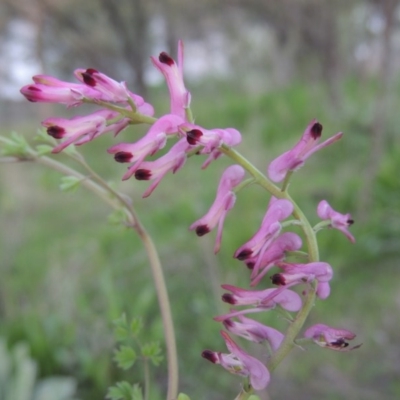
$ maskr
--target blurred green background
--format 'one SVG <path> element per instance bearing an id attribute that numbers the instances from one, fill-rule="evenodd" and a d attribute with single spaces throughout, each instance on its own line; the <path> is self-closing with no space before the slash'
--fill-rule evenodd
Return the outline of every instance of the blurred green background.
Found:
<path id="1" fill-rule="evenodd" d="M 238 149 L 264 172 L 269 162 L 296 142 L 311 118 L 317 118 L 324 126 L 323 138 L 343 130 L 343 140 L 315 154 L 293 178 L 291 193 L 315 224 L 318 220 L 315 211 L 319 201 L 326 198 L 335 209 L 353 214 L 356 243 L 352 246 L 339 231 L 320 232 L 321 259 L 330 263 L 335 270 L 330 298 L 318 301 L 307 325 L 319 322 L 355 331 L 362 348 L 349 353 L 338 353 L 313 347 L 305 351 L 296 348 L 273 375 L 272 381 L 262 399 L 400 399 L 400 276 L 399 267 L 400 219 L 399 196 L 400 147 L 399 134 L 400 9 L 396 0 L 323 2 L 315 0 L 247 1 L 120 0 L 56 1 L 1 0 L 0 5 L 0 96 L 1 135 L 16 131 L 32 139 L 42 119 L 53 115 L 82 115 L 90 108 L 66 110 L 61 106 L 30 104 L 19 97 L 18 86 L 29 83 L 31 74 L 46 73 L 71 81 L 73 68 L 92 67 L 126 82 L 132 91 L 146 96 L 160 115 L 168 110 L 168 91 L 149 61 L 149 56 L 166 50 L 175 56 L 177 38 L 184 39 L 186 87 L 192 92 L 192 109 L 198 124 L 207 127 L 236 127 L 244 137 Z M 11 354 L 22 341 L 36 366 L 38 379 L 55 376 L 73 377 L 76 384 L 75 398 L 83 400 L 104 398 L 108 386 L 123 379 L 142 381 L 140 366 L 124 374 L 113 365 L 112 321 L 124 312 L 130 317 L 143 315 L 147 337 L 162 340 L 162 328 L 146 256 L 135 233 L 108 223 L 109 209 L 83 188 L 74 193 L 59 192 L 60 175 L 37 165 L 22 164 L 0 165 L 0 334 Z M 222 249 L 216 257 L 212 254 L 215 232 L 198 239 L 187 227 L 209 210 L 221 173 L 230 161 L 222 158 L 202 172 L 200 158 L 192 157 L 177 175 L 168 175 L 148 200 L 140 198 L 148 183 L 133 180 L 119 181 L 126 168 L 105 153 L 107 148 L 116 142 L 112 137 L 102 137 L 81 149 L 96 171 L 132 197 L 138 213 L 156 243 L 164 267 L 174 315 L 180 361 L 181 389 L 194 399 L 214 400 L 233 399 L 239 390 L 237 379 L 199 357 L 202 349 L 225 350 L 219 331 L 221 327 L 212 317 L 229 309 L 220 300 L 222 282 L 247 287 L 248 271 L 231 254 L 257 230 L 269 200 L 265 192 L 253 186 L 240 193 L 235 207 L 226 220 Z M 164 399 L 166 362 L 153 372 L 152 400 Z M 257 316 L 263 322 L 282 329 L 285 321 L 272 312 Z M 145 128 L 135 127 L 120 134 L 117 141 L 135 141 Z M 61 153 L 56 159 L 67 161 Z"/>

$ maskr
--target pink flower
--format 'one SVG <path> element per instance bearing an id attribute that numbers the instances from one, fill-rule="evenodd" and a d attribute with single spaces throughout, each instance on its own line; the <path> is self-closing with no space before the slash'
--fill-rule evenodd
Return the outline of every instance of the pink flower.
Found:
<path id="1" fill-rule="evenodd" d="M 252 319 L 239 315 L 238 318 L 240 322 L 235 321 L 229 318 L 224 320 L 223 323 L 225 327 L 229 332 L 247 339 L 248 340 L 258 343 L 260 343 L 264 341 L 268 341 L 271 346 L 272 350 L 275 351 L 279 348 L 284 338 L 283 334 L 277 330 Z"/>
<path id="2" fill-rule="evenodd" d="M 109 124 L 109 120 L 113 119 L 120 114 L 113 111 L 104 109 L 85 116 L 77 116 L 70 119 L 59 118 L 55 117 L 49 118 L 43 121 L 42 125 L 47 128 L 47 133 L 51 136 L 57 139 L 65 139 L 62 143 L 55 147 L 52 152 L 57 153 L 61 151 L 69 145 L 73 143 L 79 145 L 92 140 L 100 135 L 112 131 L 115 135 L 129 124 L 129 119 L 123 119 L 117 122 Z"/>
<path id="3" fill-rule="evenodd" d="M 203 351 L 201 356 L 215 364 L 219 364 L 231 373 L 246 377 L 249 377 L 250 383 L 255 390 L 262 390 L 268 385 L 270 378 L 269 372 L 265 365 L 255 358 L 251 356 L 238 346 L 225 331 L 220 331 L 222 336 L 230 353 L 228 354 L 220 352 L 215 352 L 208 350 Z"/>
<path id="4" fill-rule="evenodd" d="M 274 239 L 277 237 L 281 230 L 281 226 L 280 222 L 288 217 L 293 211 L 293 204 L 288 200 L 271 198 L 267 211 L 264 217 L 260 228 L 253 237 L 235 252 L 234 257 L 240 260 L 247 260 L 256 256 L 258 256 L 257 259 L 262 257 L 264 253 Z"/>
<path id="5" fill-rule="evenodd" d="M 224 129 L 214 129 L 219 132 L 223 144 L 232 147 L 238 145 L 241 141 L 241 136 L 240 132 L 235 129 L 231 128 Z M 216 148 L 210 152 L 208 158 L 203 164 L 201 168 L 204 169 L 213 161 L 219 158 L 223 153 L 217 148 Z"/>
<path id="6" fill-rule="evenodd" d="M 191 230 L 195 230 L 198 236 L 202 236 L 208 233 L 218 225 L 218 228 L 214 250 L 215 253 L 219 251 L 222 237 L 223 224 L 228 211 L 233 208 L 236 198 L 233 188 L 237 186 L 243 179 L 245 175 L 245 171 L 240 165 L 232 165 L 225 170 L 221 177 L 215 200 L 208 212 L 203 217 L 192 224 L 189 229 Z"/>
<path id="7" fill-rule="evenodd" d="M 105 99 L 109 101 L 116 102 L 127 102 L 130 95 L 125 83 L 126 82 L 118 82 L 114 80 L 106 75 L 92 68 L 86 69 L 76 69 L 74 73 L 78 80 L 101 93 Z"/>
<path id="8" fill-rule="evenodd" d="M 85 85 L 61 81 L 50 76 L 42 75 L 33 76 L 34 84 L 27 85 L 21 88 L 20 92 L 31 102 L 38 102 L 57 103 L 64 104 L 70 107 L 79 105 L 83 103 L 84 99 L 93 98 L 103 99 L 101 93 Z"/>
<path id="9" fill-rule="evenodd" d="M 325 283 L 323 290 L 316 293 L 323 296 L 326 292 L 329 296 L 329 291 L 327 291 L 326 284 L 328 282 L 333 278 L 333 271 L 330 265 L 325 262 L 314 262 L 306 264 L 300 264 L 278 263 L 278 266 L 285 271 L 284 272 L 275 274 L 271 277 L 272 283 L 281 286 L 291 286 L 302 283 L 310 283 L 316 279 L 319 283 Z"/>
<path id="10" fill-rule="evenodd" d="M 272 309 L 279 305 L 284 309 L 291 312 L 295 312 L 300 310 L 302 303 L 300 296 L 297 293 L 287 289 L 285 286 L 277 289 L 272 288 L 258 291 L 247 290 L 230 285 L 222 285 L 223 288 L 231 292 L 232 293 L 226 293 L 221 297 L 224 302 L 237 306 L 248 305 L 256 306 L 252 309 L 246 309 L 238 311 L 234 311 L 226 314 L 215 317 L 214 320 L 218 321 L 222 321 L 228 318 L 235 317 L 243 314 L 260 312 Z"/>
<path id="11" fill-rule="evenodd" d="M 349 344 L 346 340 L 353 340 L 356 336 L 353 332 L 343 329 L 339 329 L 333 328 L 323 324 L 316 324 L 306 330 L 303 337 L 312 339 L 317 345 L 334 350 L 339 351 L 349 351 L 360 347 L 361 345 L 357 345 L 353 347 L 349 348 Z"/>
<path id="12" fill-rule="evenodd" d="M 354 236 L 348 231 L 348 227 L 355 223 L 350 214 L 342 214 L 332 209 L 332 208 L 325 199 L 318 204 L 317 213 L 320 218 L 324 220 L 330 220 L 330 226 L 339 230 L 353 243 L 355 242 Z"/>
<path id="13" fill-rule="evenodd" d="M 319 144 L 317 144 L 321 136 L 323 128 L 321 124 L 314 119 L 310 123 L 307 127 L 300 141 L 290 150 L 284 153 L 271 162 L 268 168 L 268 175 L 272 181 L 279 182 L 283 180 L 288 172 L 298 170 L 313 153 L 333 143 L 341 138 L 343 134 L 340 132 L 335 135 L 324 142 Z"/>
<path id="14" fill-rule="evenodd" d="M 151 60 L 156 68 L 164 75 L 170 94 L 170 113 L 178 116 L 186 120 L 186 109 L 189 108 L 190 102 L 190 94 L 185 87 L 183 77 L 183 42 L 179 40 L 178 45 L 178 64 L 165 52 L 160 53 L 159 58 L 151 57 Z"/>
<path id="15" fill-rule="evenodd" d="M 183 121 L 180 117 L 171 114 L 167 114 L 158 119 L 150 128 L 146 135 L 134 143 L 120 143 L 111 147 L 107 150 L 109 154 L 114 154 L 114 157 L 117 162 L 133 164 L 128 169 L 123 178 L 125 180 L 132 176 L 146 157 L 150 155 L 154 155 L 157 151 L 163 148 L 166 144 L 167 136 L 178 132 L 178 127 Z"/>
<path id="16" fill-rule="evenodd" d="M 148 197 L 158 185 L 168 171 L 177 172 L 184 164 L 186 160 L 186 151 L 191 147 L 184 138 L 179 141 L 163 156 L 153 161 L 144 161 L 140 164 L 140 168 L 135 171 L 135 178 L 138 180 L 153 180 L 153 182 L 145 192 L 142 197 Z M 124 175 L 123 179 L 126 179 Z"/>
<path id="17" fill-rule="evenodd" d="M 251 279 L 251 286 L 256 286 L 259 282 L 271 268 L 279 262 L 283 261 L 286 256 L 286 252 L 299 250 L 302 245 L 302 240 L 297 234 L 290 232 L 285 232 L 276 238 L 265 251 L 261 257 L 257 257 L 257 256 L 246 259 L 245 263 L 252 270 Z"/>

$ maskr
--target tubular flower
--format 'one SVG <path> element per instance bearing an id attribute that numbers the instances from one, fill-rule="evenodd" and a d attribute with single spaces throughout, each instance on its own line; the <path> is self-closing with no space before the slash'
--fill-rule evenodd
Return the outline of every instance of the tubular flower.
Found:
<path id="1" fill-rule="evenodd" d="M 330 206 L 326 200 L 322 200 L 318 205 L 317 209 L 317 213 L 320 218 L 324 220 L 330 220 L 330 227 L 336 228 L 340 231 L 353 243 L 355 242 L 354 236 L 348 231 L 348 227 L 355 223 L 350 214 L 342 214 L 336 211 Z"/>
<path id="2" fill-rule="evenodd" d="M 227 128 L 225 129 L 215 129 L 216 131 L 220 131 L 220 135 L 222 142 L 228 146 L 232 147 L 238 145 L 242 140 L 240 132 L 235 129 L 231 128 Z M 207 159 L 203 164 L 201 168 L 204 169 L 213 161 L 219 158 L 223 153 L 217 148 L 212 150 L 209 155 Z"/>
<path id="3" fill-rule="evenodd" d="M 85 85 L 61 81 L 53 77 L 45 75 L 37 75 L 32 78 L 35 83 L 22 87 L 20 91 L 30 102 L 38 102 L 57 103 L 64 104 L 70 107 L 82 104 L 85 99 L 92 99 L 96 98 L 100 100 L 104 100 L 101 93 Z"/>
<path id="4" fill-rule="evenodd" d="M 148 197 L 158 185 L 168 171 L 177 172 L 184 164 L 186 160 L 186 152 L 190 147 L 190 146 L 185 139 L 181 139 L 163 156 L 153 161 L 144 161 L 140 164 L 140 168 L 135 171 L 135 178 L 138 180 L 153 180 L 153 182 L 145 192 L 142 197 Z"/>
<path id="5" fill-rule="evenodd" d="M 223 320 L 223 323 L 225 327 L 229 332 L 247 339 L 248 340 L 258 343 L 260 343 L 264 341 L 268 341 L 273 351 L 276 351 L 280 346 L 284 338 L 283 334 L 277 330 L 252 319 L 240 315 L 236 318 L 238 318 L 240 322 L 234 321 L 230 318 Z"/>
<path id="6" fill-rule="evenodd" d="M 334 350 L 339 351 L 349 351 L 360 347 L 362 344 L 358 345 L 348 348 L 349 344 L 346 340 L 353 340 L 356 336 L 353 332 L 343 329 L 339 329 L 333 328 L 323 324 L 316 324 L 307 329 L 304 334 L 304 337 L 312 339 L 317 345 Z"/>
<path id="7" fill-rule="evenodd" d="M 163 148 L 166 144 L 167 136 L 178 132 L 178 125 L 184 121 L 181 118 L 171 114 L 167 114 L 158 119 L 150 128 L 146 135 L 134 143 L 120 143 L 108 149 L 108 153 L 113 154 L 116 161 L 123 163 L 130 163 L 132 164 L 128 169 L 122 179 L 125 180 L 132 176 L 146 157 L 150 155 L 154 155 L 157 151 Z"/>
<path id="8" fill-rule="evenodd" d="M 270 245 L 263 254 L 261 258 L 256 256 L 249 258 L 245 261 L 247 266 L 252 269 L 251 280 L 251 286 L 256 286 L 259 282 L 271 268 L 279 262 L 283 261 L 288 251 L 295 251 L 300 249 L 302 245 L 302 240 L 297 234 L 290 232 L 285 232 L 277 237 Z"/>
<path id="9" fill-rule="evenodd" d="M 233 293 L 226 293 L 222 296 L 222 300 L 227 303 L 237 306 L 248 305 L 252 305 L 256 307 L 252 309 L 246 309 L 238 311 L 234 311 L 226 314 L 215 317 L 214 320 L 218 321 L 222 321 L 228 318 L 235 317 L 243 314 L 260 312 L 275 308 L 278 305 L 284 309 L 291 312 L 295 312 L 300 310 L 302 303 L 300 296 L 297 293 L 287 289 L 285 286 L 277 289 L 267 289 L 259 291 L 252 291 L 243 289 L 229 285 L 223 285 L 221 287 Z"/>
<path id="10" fill-rule="evenodd" d="M 86 69 L 76 69 L 74 73 L 78 80 L 91 87 L 97 90 L 105 96 L 109 101 L 118 102 L 127 102 L 130 96 L 125 82 L 118 82 L 110 78 L 106 75 L 92 68 Z"/>
<path id="11" fill-rule="evenodd" d="M 301 139 L 292 149 L 284 153 L 271 162 L 268 168 L 268 175 L 271 180 L 275 182 L 279 182 L 283 180 L 288 172 L 298 170 L 311 155 L 315 152 L 333 143 L 341 138 L 343 134 L 340 132 L 330 138 L 322 143 L 317 144 L 321 136 L 323 127 L 318 121 L 314 119 L 310 123 L 305 130 Z"/>
<path id="12" fill-rule="evenodd" d="M 292 286 L 301 283 L 310 283 L 315 280 L 319 282 L 324 283 L 323 290 L 317 291 L 317 295 L 321 298 L 327 298 L 323 296 L 325 294 L 329 295 L 329 291 L 326 287 L 327 283 L 333 278 L 333 271 L 330 265 L 325 262 L 313 262 L 306 264 L 300 264 L 278 263 L 278 266 L 285 271 L 284 272 L 275 274 L 271 277 L 272 283 L 281 286 Z"/>
<path id="13" fill-rule="evenodd" d="M 56 139 L 66 139 L 52 150 L 53 153 L 57 153 L 61 151 L 69 145 L 73 143 L 79 145 L 92 140 L 101 134 L 113 131 L 115 134 L 126 127 L 129 123 L 129 119 L 123 119 L 114 123 L 109 123 L 109 120 L 113 119 L 119 115 L 118 113 L 104 109 L 85 116 L 78 116 L 68 119 L 54 117 L 42 121 L 42 125 L 47 129 L 47 133 Z"/>
<path id="14" fill-rule="evenodd" d="M 251 356 L 237 345 L 226 332 L 222 331 L 220 333 L 225 341 L 227 348 L 230 352 L 229 354 L 218 352 L 214 352 L 210 350 L 206 350 L 202 352 L 202 357 L 210 361 L 215 364 L 219 364 L 224 368 L 230 372 L 241 376 L 248 377 L 251 385 L 255 390 L 262 390 L 268 385 L 270 378 L 270 374 L 267 368 L 262 362 Z"/>
<path id="15" fill-rule="evenodd" d="M 233 188 L 237 186 L 243 179 L 245 175 L 245 171 L 240 165 L 232 165 L 225 170 L 221 177 L 216 196 L 213 204 L 210 208 L 206 215 L 192 224 L 189 229 L 191 230 L 195 230 L 198 236 L 202 236 L 208 233 L 218 225 L 218 228 L 214 250 L 215 253 L 219 251 L 222 237 L 223 224 L 228 211 L 233 208 L 236 198 Z"/>
<path id="16" fill-rule="evenodd" d="M 293 211 L 293 204 L 288 200 L 271 198 L 267 211 L 264 217 L 260 228 L 252 238 L 238 249 L 234 254 L 235 258 L 245 261 L 256 256 L 257 256 L 257 260 L 262 257 L 264 253 L 274 239 L 277 237 L 281 230 L 281 226 L 280 222 L 288 217 Z"/>
<path id="17" fill-rule="evenodd" d="M 151 60 L 155 67 L 164 75 L 170 94 L 170 113 L 178 116 L 186 120 L 186 109 L 188 109 L 190 105 L 190 94 L 185 87 L 183 77 L 183 42 L 179 40 L 178 47 L 178 64 L 165 52 L 160 53 L 159 58 L 151 57 Z"/>
<path id="18" fill-rule="evenodd" d="M 119 83 L 96 71 L 97 74 L 92 73 L 96 76 L 100 76 L 104 82 L 110 82 L 109 86 L 97 84 L 80 84 L 62 81 L 50 76 L 44 75 L 39 75 L 33 76 L 34 84 L 24 86 L 20 91 L 30 102 L 44 102 L 65 104 L 69 107 L 81 105 L 84 101 L 93 102 L 99 101 L 122 102 L 127 103 L 129 96 L 139 112 L 144 115 L 151 116 L 155 113 L 152 106 L 144 101 L 142 97 L 134 94 L 124 89 L 124 83 Z M 95 71 L 90 69 L 88 70 L 76 70 L 79 71 Z M 121 93 L 126 91 L 127 97 Z M 112 88 L 111 82 L 115 82 Z M 82 73 L 78 77 L 82 77 Z M 115 89 L 115 93 L 111 90 Z M 93 77 L 93 82 L 96 82 Z"/>

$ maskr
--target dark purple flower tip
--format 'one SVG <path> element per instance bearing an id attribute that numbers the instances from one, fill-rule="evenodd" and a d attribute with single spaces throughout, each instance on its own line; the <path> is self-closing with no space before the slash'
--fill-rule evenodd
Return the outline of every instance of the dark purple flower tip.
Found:
<path id="1" fill-rule="evenodd" d="M 227 303 L 230 304 L 236 304 L 236 300 L 233 295 L 229 293 L 226 293 L 222 295 L 222 301 Z"/>
<path id="2" fill-rule="evenodd" d="M 218 360 L 218 358 L 215 352 L 208 350 L 204 350 L 201 355 L 202 355 L 202 357 L 210 361 L 215 364 Z"/>
<path id="3" fill-rule="evenodd" d="M 48 136 L 49 135 L 56 139 L 60 139 L 64 137 L 65 133 L 65 129 L 61 127 L 57 126 L 52 126 L 47 129 Z"/>
<path id="4" fill-rule="evenodd" d="M 202 236 L 210 232 L 209 226 L 205 224 L 204 225 L 200 225 L 197 227 L 196 227 L 195 231 L 198 236 Z"/>
<path id="5" fill-rule="evenodd" d="M 174 65 L 175 62 L 174 61 L 166 52 L 161 52 L 159 56 L 159 61 L 164 64 L 166 64 L 170 66 Z"/>
<path id="6" fill-rule="evenodd" d="M 130 162 L 131 159 L 133 155 L 131 154 L 133 153 L 128 152 L 120 151 L 122 152 L 117 152 L 114 157 L 115 161 L 120 162 L 118 163 L 123 163 Z"/>
<path id="7" fill-rule="evenodd" d="M 146 169 L 139 169 L 135 171 L 135 178 L 138 180 L 150 180 L 152 176 L 152 172 L 150 170 Z"/>
<path id="8" fill-rule="evenodd" d="M 317 139 L 321 136 L 323 128 L 323 127 L 320 123 L 316 122 L 311 128 L 311 135 L 315 141 Z"/>
<path id="9" fill-rule="evenodd" d="M 352 219 L 348 219 L 347 222 L 348 225 L 350 226 L 350 225 L 354 224 L 355 221 Z"/>
<path id="10" fill-rule="evenodd" d="M 246 264 L 247 268 L 251 270 L 253 270 L 255 265 L 255 262 L 253 261 L 247 261 Z"/>
<path id="11" fill-rule="evenodd" d="M 244 260 L 248 258 L 252 255 L 253 251 L 250 249 L 244 249 L 237 255 L 234 257 L 237 258 L 239 260 Z"/>
<path id="12" fill-rule="evenodd" d="M 274 285 L 282 286 L 286 284 L 286 281 L 283 275 L 279 273 L 277 273 L 270 277 L 271 280 Z"/>
<path id="13" fill-rule="evenodd" d="M 234 326 L 234 324 L 232 320 L 228 318 L 229 319 L 224 319 L 226 320 L 222 321 L 224 326 L 228 329 L 230 327 Z"/>
<path id="14" fill-rule="evenodd" d="M 349 346 L 349 343 L 344 340 L 346 339 L 342 338 L 341 338 L 336 341 L 332 342 L 329 343 L 329 347 L 338 348 L 345 348 Z"/>
<path id="15" fill-rule="evenodd" d="M 200 129 L 194 129 L 187 132 L 187 142 L 191 145 L 196 145 L 199 140 L 203 134 Z"/>
<path id="16" fill-rule="evenodd" d="M 82 73 L 82 77 L 85 84 L 92 87 L 96 86 L 96 81 L 93 77 L 93 74 L 98 73 L 97 69 L 89 68 L 84 72 Z"/>

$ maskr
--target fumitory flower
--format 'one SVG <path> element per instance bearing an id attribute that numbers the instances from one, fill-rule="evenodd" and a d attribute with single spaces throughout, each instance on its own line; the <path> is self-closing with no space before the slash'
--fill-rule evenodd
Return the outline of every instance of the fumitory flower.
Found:
<path id="1" fill-rule="evenodd" d="M 306 264 L 294 264 L 281 262 L 277 264 L 284 272 L 275 274 L 271 277 L 273 284 L 284 286 L 292 286 L 301 283 L 311 283 L 312 281 L 317 280 L 319 285 L 320 282 L 325 284 L 331 280 L 333 275 L 333 271 L 330 265 L 325 262 L 314 262 Z M 317 290 L 317 294 L 320 294 Z M 325 286 L 324 289 L 326 291 Z"/>
<path id="2" fill-rule="evenodd" d="M 52 117 L 42 121 L 42 125 L 47 129 L 47 133 L 56 139 L 66 139 L 52 150 L 53 153 L 57 153 L 61 151 L 69 145 L 73 143 L 79 145 L 87 142 L 105 133 L 110 132 L 117 134 L 129 124 L 129 119 L 124 118 L 116 122 L 109 122 L 119 115 L 117 112 L 104 109 L 85 116 L 76 116 L 70 119 Z"/>
<path id="3" fill-rule="evenodd" d="M 223 129 L 214 129 L 219 132 L 222 140 L 222 143 L 228 146 L 232 147 L 237 145 L 241 142 L 242 138 L 240 132 L 233 128 L 227 128 Z M 203 164 L 201 168 L 204 169 L 213 161 L 220 157 L 223 153 L 217 148 L 210 152 L 207 160 Z"/>
<path id="4" fill-rule="evenodd" d="M 243 314 L 260 312 L 272 309 L 279 305 L 284 309 L 291 312 L 299 311 L 302 305 L 302 301 L 299 295 L 295 292 L 283 287 L 276 289 L 272 288 L 258 291 L 244 289 L 230 285 L 222 285 L 223 288 L 231 292 L 232 293 L 226 293 L 222 296 L 222 300 L 227 303 L 237 306 L 246 305 L 252 305 L 256 308 L 230 312 L 230 313 L 214 317 L 214 320 L 218 321 L 222 321 L 228 318 L 235 317 Z"/>
<path id="5" fill-rule="evenodd" d="M 236 200 L 236 196 L 233 190 L 243 179 L 245 175 L 245 171 L 240 165 L 232 165 L 224 171 L 221 177 L 215 200 L 206 215 L 205 215 L 190 226 L 190 230 L 195 230 L 198 236 L 202 236 L 208 233 L 218 225 L 218 228 L 214 250 L 215 253 L 219 251 L 222 236 L 223 224 L 228 211 L 233 208 Z"/>
<path id="6" fill-rule="evenodd" d="M 229 318 L 222 321 L 224 325 L 229 332 L 247 339 L 248 340 L 258 343 L 260 343 L 264 341 L 268 341 L 270 345 L 272 350 L 275 351 L 279 348 L 284 338 L 283 334 L 277 330 L 252 319 L 246 317 L 242 315 L 238 315 L 239 322 L 233 320 Z"/>
<path id="7" fill-rule="evenodd" d="M 343 134 L 340 132 L 328 139 L 322 143 L 318 144 L 318 142 L 321 136 L 323 127 L 317 120 L 313 119 L 307 127 L 298 143 L 290 150 L 284 153 L 271 162 L 268 168 L 268 175 L 272 181 L 279 182 L 283 180 L 288 172 L 298 170 L 304 163 L 308 157 L 309 157 L 315 152 L 333 143 L 341 138 Z"/>
<path id="8" fill-rule="evenodd" d="M 178 127 L 183 121 L 179 116 L 168 114 L 159 118 L 150 128 L 146 135 L 141 138 L 136 142 L 132 143 L 120 143 L 108 149 L 108 153 L 113 154 L 116 161 L 122 163 L 130 163 L 132 164 L 128 169 L 123 178 L 125 180 L 132 176 L 139 167 L 142 161 L 148 156 L 154 154 L 165 146 L 167 140 L 167 136 L 178 132 Z"/>
<path id="9" fill-rule="evenodd" d="M 329 220 L 330 224 L 329 226 L 340 230 L 352 243 L 356 242 L 354 236 L 348 231 L 348 227 L 355 223 L 350 214 L 342 214 L 334 210 L 329 204 L 326 200 L 322 200 L 318 205 L 317 209 L 317 213 L 320 218 L 324 220 Z"/>
<path id="10" fill-rule="evenodd" d="M 347 351 L 355 349 L 361 346 L 361 344 L 349 348 L 348 340 L 353 340 L 356 336 L 353 332 L 343 329 L 339 329 L 333 328 L 323 324 L 316 324 L 307 329 L 304 334 L 304 337 L 312 339 L 317 345 L 338 351 Z"/>
<path id="11" fill-rule="evenodd" d="M 135 171 L 135 178 L 138 180 L 153 180 L 153 182 L 145 192 L 142 197 L 148 197 L 158 185 L 168 171 L 177 172 L 184 164 L 186 160 L 186 151 L 191 147 L 187 142 L 185 138 L 183 138 L 174 145 L 171 148 L 165 155 L 153 161 L 144 161 L 140 164 L 140 168 Z"/>
<path id="12" fill-rule="evenodd" d="M 57 103 L 64 104 L 68 106 L 76 106 L 83 103 L 84 99 L 91 98 L 98 98 L 99 100 L 103 100 L 101 93 L 83 84 L 79 84 L 62 81 L 50 76 L 44 75 L 37 75 L 32 77 L 34 84 L 27 85 L 21 88 L 20 92 L 31 102 L 38 102 Z"/>
<path id="13" fill-rule="evenodd" d="M 265 251 L 261 257 L 252 257 L 245 260 L 246 265 L 252 270 L 251 279 L 251 286 L 257 285 L 262 278 L 271 268 L 279 262 L 283 261 L 286 256 L 286 252 L 299 250 L 302 245 L 302 240 L 297 234 L 290 232 L 285 232 L 277 237 L 269 246 Z"/>
<path id="14" fill-rule="evenodd" d="M 215 364 L 219 364 L 224 368 L 230 372 L 241 376 L 248 377 L 251 385 L 256 390 L 262 390 L 268 385 L 270 378 L 270 374 L 266 366 L 262 362 L 251 356 L 235 343 L 226 332 L 222 331 L 220 333 L 225 341 L 227 348 L 230 352 L 229 354 L 218 352 L 214 352 L 210 350 L 204 350 L 201 356 Z"/>
<path id="15" fill-rule="evenodd" d="M 102 93 L 104 97 L 109 101 L 116 102 L 127 102 L 130 96 L 130 95 L 125 82 L 118 82 L 114 80 L 106 75 L 92 68 L 86 69 L 76 69 L 74 73 L 78 80 L 93 88 Z"/>
<path id="16" fill-rule="evenodd" d="M 293 211 L 293 205 L 289 200 L 283 199 L 271 198 L 267 211 L 264 217 L 260 228 L 253 237 L 235 252 L 234 257 L 240 260 L 246 260 L 256 256 L 261 257 L 271 243 L 281 231 L 281 226 L 280 222 L 288 217 Z"/>
<path id="17" fill-rule="evenodd" d="M 159 58 L 151 57 L 151 60 L 156 68 L 164 75 L 170 94 L 170 113 L 178 116 L 186 120 L 186 111 L 189 107 L 190 103 L 190 94 L 185 87 L 183 77 L 183 42 L 179 40 L 178 47 L 178 64 L 165 52 L 160 53 Z"/>

